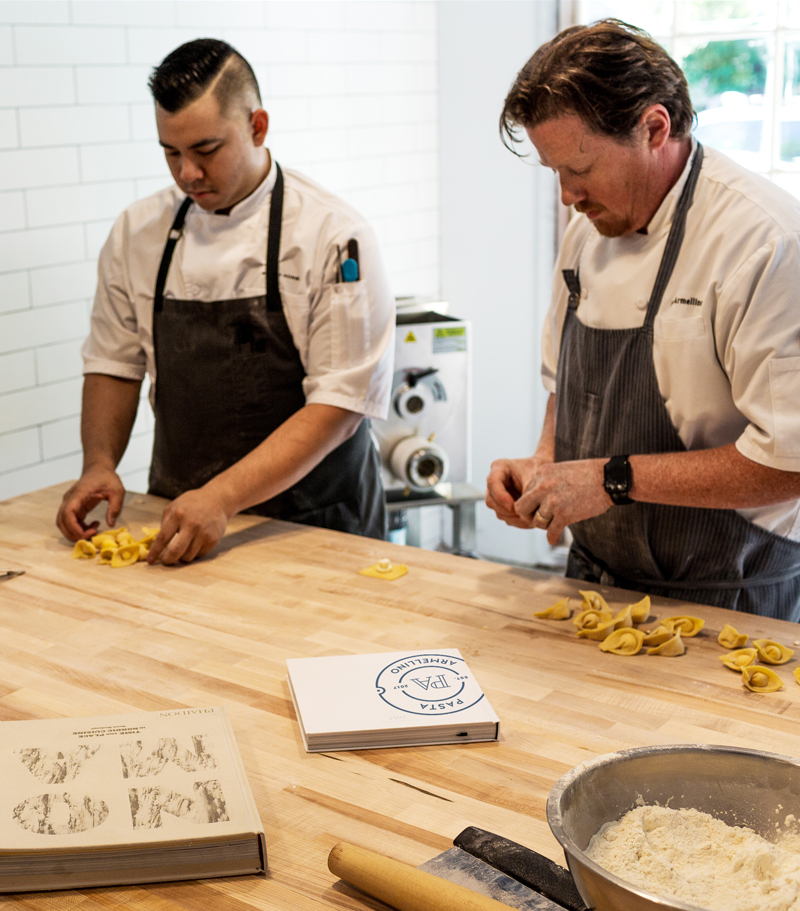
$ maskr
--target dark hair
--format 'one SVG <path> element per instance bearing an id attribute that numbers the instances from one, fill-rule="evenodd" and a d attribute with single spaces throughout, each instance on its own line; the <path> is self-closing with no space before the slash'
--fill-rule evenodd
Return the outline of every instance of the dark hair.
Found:
<path id="1" fill-rule="evenodd" d="M 504 144 L 514 152 L 508 141 L 519 142 L 516 127 L 532 128 L 548 120 L 564 114 L 577 114 L 592 131 L 624 141 L 631 137 L 645 108 L 654 104 L 662 104 L 670 114 L 672 138 L 688 136 L 694 116 L 685 75 L 663 48 L 641 29 L 616 19 L 605 19 L 588 26 L 574 26 L 566 29 L 538 49 L 519 73 L 506 98 L 500 120 L 500 131 Z"/>
<path id="2" fill-rule="evenodd" d="M 248 94 L 253 93 L 259 105 L 261 101 L 256 76 L 248 63 L 229 43 L 216 39 L 204 38 L 194 40 L 182 45 L 167 55 L 159 65 L 154 68 L 148 82 L 151 93 L 157 104 L 166 111 L 174 113 L 181 110 L 204 94 L 213 83 L 213 91 L 219 102 L 222 115 L 227 114 L 234 103 L 246 104 Z"/>

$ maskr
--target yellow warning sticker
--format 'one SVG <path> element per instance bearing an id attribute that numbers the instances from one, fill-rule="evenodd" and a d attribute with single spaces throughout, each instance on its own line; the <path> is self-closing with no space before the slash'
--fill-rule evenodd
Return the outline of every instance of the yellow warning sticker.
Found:
<path id="1" fill-rule="evenodd" d="M 414 342 L 418 341 L 417 340 L 413 332 L 414 331 L 409 331 L 404 341 L 407 343 Z"/>

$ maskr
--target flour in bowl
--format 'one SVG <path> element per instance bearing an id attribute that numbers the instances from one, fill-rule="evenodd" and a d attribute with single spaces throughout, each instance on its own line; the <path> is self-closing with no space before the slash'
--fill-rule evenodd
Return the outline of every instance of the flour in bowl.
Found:
<path id="1" fill-rule="evenodd" d="M 781 844 L 772 844 L 749 829 L 727 824 L 705 813 L 692 809 L 675 810 L 657 806 L 641 806 L 629 812 L 619 820 L 605 824 L 592 838 L 586 852 L 597 864 L 630 883 L 664 898 L 672 898 L 712 911 L 800 911 L 800 855 L 797 851 L 797 836 L 787 836 Z"/>

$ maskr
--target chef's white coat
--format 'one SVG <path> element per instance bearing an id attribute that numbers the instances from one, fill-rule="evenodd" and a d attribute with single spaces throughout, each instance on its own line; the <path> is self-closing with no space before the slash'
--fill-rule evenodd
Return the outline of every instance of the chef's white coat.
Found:
<path id="1" fill-rule="evenodd" d="M 744 456 L 766 466 L 800 472 L 800 202 L 779 187 L 743 168 L 713 149 L 704 148 L 705 155 L 678 260 L 655 319 L 653 352 L 657 382 L 672 422 L 689 451 L 734 443 Z M 641 327 L 678 199 L 691 165 L 692 155 L 679 180 L 665 198 L 644 233 L 634 233 L 615 238 L 602 237 L 583 215 L 571 219 L 554 272 L 553 297 L 543 333 L 543 381 L 548 391 L 555 392 L 558 355 L 568 293 L 560 270 L 580 268 L 581 298 L 576 315 L 586 325 L 604 329 Z M 765 529 L 800 541 L 800 501 L 739 511 Z"/>
<path id="2" fill-rule="evenodd" d="M 282 168 L 285 182 L 279 269 L 279 283 L 285 317 L 306 374 L 303 384 L 306 402 L 333 405 L 374 418 L 386 417 L 391 390 L 395 316 L 394 301 L 373 232 L 361 216 L 341 200 L 298 172 Z M 97 290 L 91 320 L 90 334 L 83 347 L 84 371 L 137 380 L 150 375 L 152 402 L 156 377 L 152 331 L 153 299 L 157 272 L 170 227 L 184 196 L 175 185 L 129 206 L 117 220 L 99 257 Z M 264 294 L 269 202 L 277 174 L 275 160 L 262 185 L 225 215 L 207 212 L 196 205 L 189 207 L 182 236 L 175 249 L 165 288 L 165 298 L 213 300 L 239 299 Z M 360 281 L 344 283 L 336 281 L 339 252 L 345 260 L 347 243 L 353 237 L 359 242 Z"/>

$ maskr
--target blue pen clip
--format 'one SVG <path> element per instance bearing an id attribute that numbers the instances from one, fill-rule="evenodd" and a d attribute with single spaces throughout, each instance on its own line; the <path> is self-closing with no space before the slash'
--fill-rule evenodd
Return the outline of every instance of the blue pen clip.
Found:
<path id="1" fill-rule="evenodd" d="M 347 258 L 341 265 L 342 282 L 353 282 L 358 280 L 359 276 L 359 269 L 357 261 L 351 258 Z"/>

